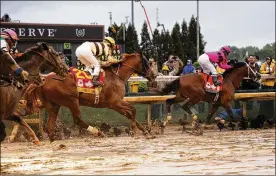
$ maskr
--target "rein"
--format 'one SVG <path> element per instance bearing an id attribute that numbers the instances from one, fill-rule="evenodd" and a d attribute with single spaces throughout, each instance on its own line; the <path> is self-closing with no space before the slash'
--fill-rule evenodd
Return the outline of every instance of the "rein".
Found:
<path id="1" fill-rule="evenodd" d="M 142 71 L 140 71 L 135 68 L 134 67 L 127 64 L 121 63 L 118 64 L 118 68 L 116 72 L 112 69 L 113 67 L 111 66 L 111 69 L 114 74 L 118 76 L 119 76 L 119 74 L 120 66 L 124 66 L 131 69 L 132 70 L 136 73 L 144 77 L 145 77 L 148 75 L 145 73 L 147 68 L 146 68 L 147 66 L 145 62 L 146 62 L 142 56 L 141 60 L 142 58 Z"/>
<path id="2" fill-rule="evenodd" d="M 28 52 L 32 52 L 36 54 L 37 54 L 46 60 L 54 66 L 55 66 L 50 60 L 39 52 L 31 50 L 31 51 Z M 52 52 L 51 54 L 48 50 L 47 53 L 49 56 L 50 54 L 52 59 L 53 57 L 52 56 Z M 56 65 L 58 65 L 57 61 L 54 59 L 53 59 Z"/>
<path id="3" fill-rule="evenodd" d="M 248 74 L 246 78 L 248 79 L 252 79 L 248 76 L 250 75 L 250 71 L 254 74 L 255 78 L 257 75 L 257 71 L 255 71 L 251 68 L 249 64 L 245 62 L 248 69 Z"/>

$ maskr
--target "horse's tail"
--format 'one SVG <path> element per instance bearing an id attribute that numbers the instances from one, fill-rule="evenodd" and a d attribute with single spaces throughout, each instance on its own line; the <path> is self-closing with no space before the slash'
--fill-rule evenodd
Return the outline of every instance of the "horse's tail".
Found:
<path id="1" fill-rule="evenodd" d="M 32 112 L 37 112 L 39 109 L 40 105 L 38 100 L 41 99 L 41 95 L 40 97 L 41 91 L 41 87 L 38 86 L 34 84 L 30 84 L 25 91 L 23 95 L 23 99 L 26 100 L 26 111 L 29 112 L 34 113 Z"/>
<path id="2" fill-rule="evenodd" d="M 165 86 L 161 91 L 162 94 L 164 95 L 168 94 L 173 91 L 177 91 L 179 89 L 180 85 L 180 77 L 171 82 L 166 84 Z"/>

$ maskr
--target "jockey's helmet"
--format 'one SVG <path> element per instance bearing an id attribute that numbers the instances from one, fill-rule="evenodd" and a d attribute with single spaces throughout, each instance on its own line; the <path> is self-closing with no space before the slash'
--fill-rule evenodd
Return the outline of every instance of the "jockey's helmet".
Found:
<path id="1" fill-rule="evenodd" d="M 162 67 L 162 71 L 169 71 L 169 69 L 167 65 L 165 65 Z"/>
<path id="2" fill-rule="evenodd" d="M 231 50 L 229 46 L 224 46 L 222 47 L 221 47 L 220 51 L 224 53 L 224 54 L 228 56 L 230 54 Z"/>
<path id="3" fill-rule="evenodd" d="M 109 45 L 110 47 L 110 45 L 114 46 L 115 44 L 115 40 L 111 37 L 107 37 L 102 41 L 105 43 Z"/>
<path id="4" fill-rule="evenodd" d="M 6 38 L 4 39 L 10 38 L 16 41 L 20 40 L 19 39 L 16 33 L 16 32 L 11 29 L 6 29 L 1 32 L 1 37 Z"/>

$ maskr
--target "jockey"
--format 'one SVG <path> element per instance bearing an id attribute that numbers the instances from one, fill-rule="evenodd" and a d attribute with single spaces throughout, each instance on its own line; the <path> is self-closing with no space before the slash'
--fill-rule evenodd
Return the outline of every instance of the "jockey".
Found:
<path id="1" fill-rule="evenodd" d="M 215 86 L 219 85 L 222 83 L 218 80 L 217 75 L 218 74 L 214 65 L 215 63 L 219 67 L 226 70 L 233 67 L 229 66 L 231 65 L 227 65 L 228 60 L 227 58 L 231 51 L 231 50 L 229 46 L 223 46 L 219 51 L 213 52 L 207 52 L 203 54 L 198 58 L 198 62 L 202 69 L 204 73 L 209 74 L 211 73 L 213 80 Z"/>
<path id="2" fill-rule="evenodd" d="M 17 41 L 19 40 L 17 35 L 13 30 L 9 29 L 5 29 L 5 30 L 1 32 L 1 49 L 7 53 L 8 53 L 10 57 L 10 61 L 9 64 L 17 76 L 20 76 L 24 79 L 22 80 L 27 80 L 28 74 L 28 72 L 24 71 L 22 68 L 18 66 L 15 60 L 11 57 L 18 53 L 17 47 Z"/>
<path id="3" fill-rule="evenodd" d="M 85 71 L 88 71 L 93 77 L 93 78 L 92 82 L 94 86 L 98 86 L 102 84 L 99 80 L 100 67 L 100 63 L 99 60 L 103 61 L 107 61 L 110 63 L 116 63 L 119 61 L 118 60 L 112 57 L 112 52 L 113 48 L 115 45 L 115 41 L 114 39 L 110 37 L 106 37 L 103 41 L 104 42 L 85 42 L 76 49 L 76 55 L 79 59 L 85 66 Z"/>

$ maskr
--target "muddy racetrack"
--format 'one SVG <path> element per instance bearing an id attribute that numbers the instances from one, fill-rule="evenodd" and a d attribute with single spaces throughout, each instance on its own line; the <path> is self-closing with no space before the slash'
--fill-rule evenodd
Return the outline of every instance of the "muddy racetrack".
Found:
<path id="1" fill-rule="evenodd" d="M 169 126 L 164 135 L 157 135 L 157 138 L 148 140 L 140 136 L 133 138 L 126 136 L 119 137 L 95 138 L 91 137 L 79 138 L 74 138 L 55 142 L 51 144 L 48 140 L 41 142 L 41 146 L 36 146 L 29 142 L 11 143 L 4 142 L 1 146 L 1 174 L 89 174 L 106 174 L 176 174 L 180 175 L 195 174 L 246 174 L 275 175 L 275 129 L 263 130 L 231 131 L 205 131 L 204 136 L 193 136 L 186 133 L 181 134 L 180 127 L 175 127 Z"/>

